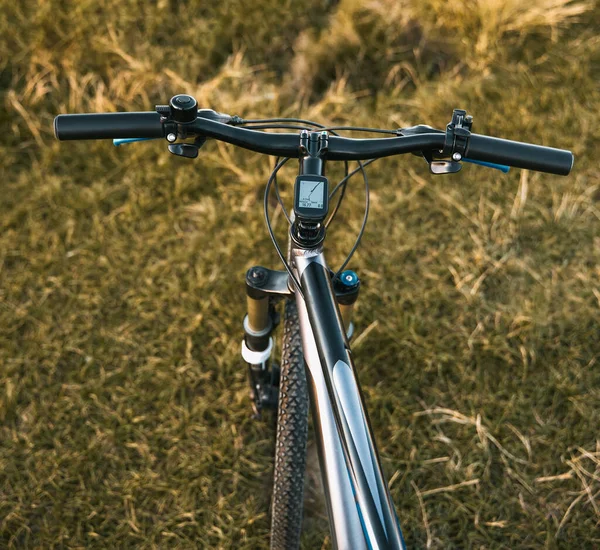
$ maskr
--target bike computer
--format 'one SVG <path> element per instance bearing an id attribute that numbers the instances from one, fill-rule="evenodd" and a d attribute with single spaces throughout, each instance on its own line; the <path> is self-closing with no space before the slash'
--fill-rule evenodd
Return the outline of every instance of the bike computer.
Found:
<path id="1" fill-rule="evenodd" d="M 317 221 L 324 220 L 328 212 L 328 203 L 329 195 L 327 178 L 323 176 L 313 175 L 300 175 L 296 177 L 294 196 L 294 213 L 298 219 L 311 220 Z"/>

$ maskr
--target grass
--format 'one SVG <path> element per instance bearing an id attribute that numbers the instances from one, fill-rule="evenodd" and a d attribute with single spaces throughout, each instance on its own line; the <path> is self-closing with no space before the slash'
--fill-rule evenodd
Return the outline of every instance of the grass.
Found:
<path id="1" fill-rule="evenodd" d="M 384 159 L 370 167 L 372 211 L 364 241 L 351 264 L 365 283 L 356 310 L 355 357 L 380 450 L 409 548 L 598 548 L 600 511 L 600 230 L 600 180 L 595 164 L 600 113 L 600 4 L 592 1 L 539 0 L 399 1 L 280 2 L 197 4 L 161 0 L 155 3 L 52 0 L 6 4 L 0 12 L 0 70 L 3 188 L 0 209 L 0 548 L 268 548 L 273 425 L 251 420 L 244 367 L 239 354 L 244 303 L 243 274 L 252 264 L 278 265 L 262 220 L 261 197 L 273 160 L 210 142 L 195 163 L 168 155 L 162 142 L 117 149 L 104 142 L 56 143 L 51 121 L 57 113 L 147 109 L 181 91 L 194 94 L 202 106 L 244 116 L 305 116 L 328 123 L 394 127 L 423 123 L 442 128 L 454 107 L 466 107 L 475 117 L 475 131 L 574 150 L 577 164 L 568 179 L 516 170 L 506 176 L 469 165 L 455 177 L 431 178 L 417 157 Z M 361 221 L 363 194 L 356 179 L 329 239 L 328 256 L 333 266 L 342 260 Z M 303 548 L 331 547 L 311 446 Z M 278 235 L 285 233 L 284 218 L 276 216 Z M 282 181 L 291 181 L 294 167 L 287 167 Z"/>

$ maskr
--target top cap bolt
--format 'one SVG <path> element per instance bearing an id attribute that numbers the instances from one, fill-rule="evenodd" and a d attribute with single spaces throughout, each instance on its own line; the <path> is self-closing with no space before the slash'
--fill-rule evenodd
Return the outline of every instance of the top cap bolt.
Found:
<path id="1" fill-rule="evenodd" d="M 249 283 L 258 286 L 263 286 L 266 282 L 268 278 L 268 272 L 263 268 L 259 266 L 255 266 L 248 271 L 247 276 Z"/>

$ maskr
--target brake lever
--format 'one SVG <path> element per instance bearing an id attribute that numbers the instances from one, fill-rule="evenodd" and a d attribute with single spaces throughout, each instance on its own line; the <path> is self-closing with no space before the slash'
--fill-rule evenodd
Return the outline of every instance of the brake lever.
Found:
<path id="1" fill-rule="evenodd" d="M 499 170 L 504 173 L 508 173 L 510 170 L 510 166 L 504 165 L 483 161 L 465 158 L 463 156 L 462 161 L 483 166 Z"/>
<path id="2" fill-rule="evenodd" d="M 173 143 L 168 145 L 168 148 L 171 153 L 175 155 L 193 159 L 198 157 L 199 149 L 203 146 L 207 139 L 206 137 L 197 137 L 193 144 L 187 143 Z"/>
<path id="3" fill-rule="evenodd" d="M 113 141 L 113 145 L 117 147 L 121 145 L 136 142 L 161 139 L 163 138 L 116 138 L 111 141 Z"/>
<path id="4" fill-rule="evenodd" d="M 480 165 L 489 168 L 497 169 L 504 173 L 508 173 L 510 170 L 510 166 L 460 157 L 460 154 L 456 153 L 452 156 L 458 157 L 458 160 L 450 159 L 440 159 L 434 158 L 432 152 L 424 152 L 426 151 L 420 153 L 429 165 L 431 174 L 440 175 L 459 172 L 463 166 L 460 161 Z"/>
<path id="5" fill-rule="evenodd" d="M 434 159 L 431 151 L 422 151 L 421 154 L 428 164 L 431 173 L 435 175 L 441 175 L 445 174 L 456 173 L 460 171 L 462 167 L 461 163 L 452 159 Z"/>
<path id="6" fill-rule="evenodd" d="M 447 159 L 439 158 L 433 159 L 433 151 L 419 151 L 412 154 L 423 157 L 429 165 L 430 172 L 436 175 L 440 175 L 459 172 L 463 166 L 460 163 L 452 159 Z M 445 133 L 430 126 L 421 124 L 421 125 L 414 126 L 397 130 L 397 135 L 416 135 L 426 133 Z"/>
<path id="7" fill-rule="evenodd" d="M 510 166 L 494 163 L 466 158 L 459 152 L 452 153 L 452 158 L 433 158 L 433 151 L 421 151 L 412 153 L 423 157 L 429 165 L 430 172 L 437 175 L 455 173 L 461 170 L 461 161 L 496 169 L 504 173 L 509 173 Z M 398 135 L 414 135 L 426 133 L 446 133 L 423 124 L 415 126 L 396 130 Z M 455 110 L 452 118 L 463 117 L 458 119 L 460 123 L 458 130 L 465 130 L 467 134 L 472 126 L 472 117 L 467 117 L 465 111 Z M 456 120 L 452 121 L 450 130 L 455 134 L 457 130 L 455 126 Z M 438 152 L 442 154 L 443 150 Z"/>

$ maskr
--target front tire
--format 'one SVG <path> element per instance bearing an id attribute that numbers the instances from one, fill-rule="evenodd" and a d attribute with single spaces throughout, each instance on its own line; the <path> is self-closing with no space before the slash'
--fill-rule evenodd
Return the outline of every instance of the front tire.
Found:
<path id="1" fill-rule="evenodd" d="M 299 548 L 302 523 L 308 423 L 308 395 L 297 308 L 295 298 L 285 300 L 281 370 L 279 388 L 279 396 L 272 505 L 271 550 L 293 550 Z"/>

